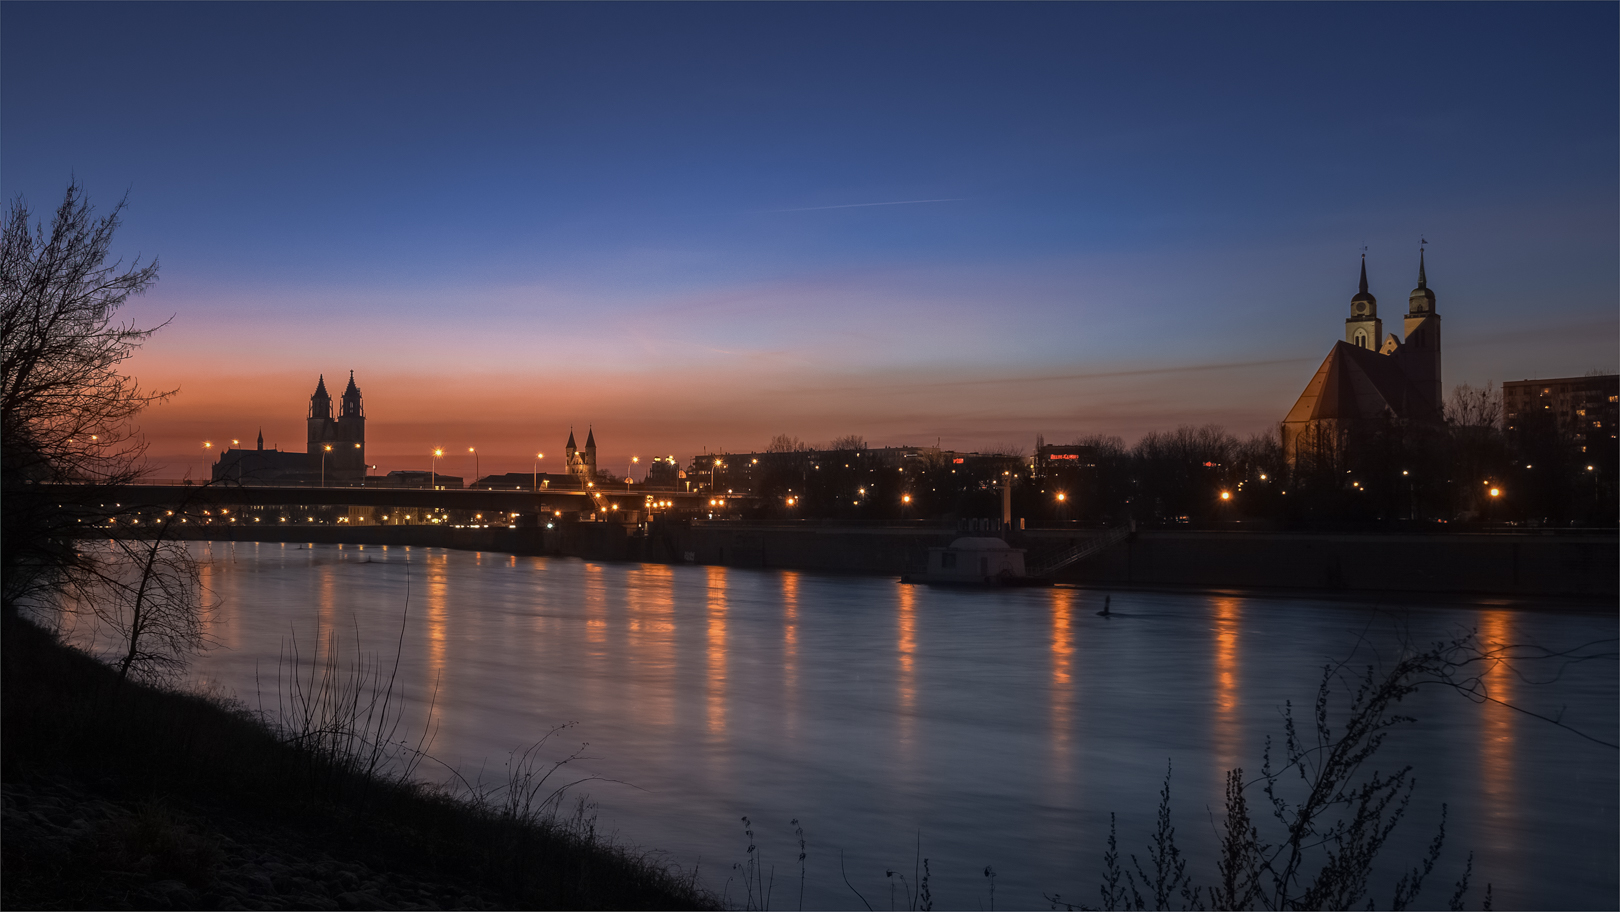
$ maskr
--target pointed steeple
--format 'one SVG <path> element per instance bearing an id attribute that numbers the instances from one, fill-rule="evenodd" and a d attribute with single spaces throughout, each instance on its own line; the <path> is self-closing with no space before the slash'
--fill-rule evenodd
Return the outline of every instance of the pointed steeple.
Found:
<path id="1" fill-rule="evenodd" d="M 1376 307 L 1376 298 L 1369 293 L 1369 288 L 1366 269 L 1365 252 L 1362 253 L 1358 293 L 1351 298 L 1351 319 L 1375 318 L 1377 314 Z M 1375 341 L 1372 347 L 1376 347 Z"/>
<path id="2" fill-rule="evenodd" d="M 596 446 L 593 429 L 588 429 L 588 434 L 585 446 L 588 449 L 594 449 Z"/>
<path id="3" fill-rule="evenodd" d="M 331 398 L 324 385 L 324 375 L 321 375 L 315 392 L 310 399 L 310 409 L 308 417 L 314 419 L 324 419 L 331 418 Z"/>
<path id="4" fill-rule="evenodd" d="M 261 452 L 264 448 L 264 444 L 262 432 L 262 426 L 259 430 L 257 440 L 257 449 Z"/>
<path id="5" fill-rule="evenodd" d="M 1426 277 L 1425 250 L 1420 245 L 1420 265 L 1417 286 L 1411 293 L 1409 299 L 1409 315 L 1418 314 L 1432 314 L 1435 309 L 1435 295 L 1433 291 L 1427 288 Z"/>
<path id="6" fill-rule="evenodd" d="M 362 396 L 354 380 L 354 372 L 351 370 L 348 384 L 342 396 L 341 401 L 340 417 L 363 417 Z"/>
<path id="7" fill-rule="evenodd" d="M 570 453 L 574 452 L 577 449 L 573 430 L 571 426 L 566 446 L 566 450 Z"/>

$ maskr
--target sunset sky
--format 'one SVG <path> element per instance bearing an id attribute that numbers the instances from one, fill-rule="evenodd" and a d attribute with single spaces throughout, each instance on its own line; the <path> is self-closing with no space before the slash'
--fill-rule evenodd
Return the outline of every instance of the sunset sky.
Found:
<path id="1" fill-rule="evenodd" d="M 128 366 L 146 386 L 180 391 L 141 419 L 162 476 L 205 472 L 202 440 L 252 439 L 301 450 L 306 403 L 321 372 L 336 394 L 353 369 L 367 399 L 369 452 L 382 471 L 425 467 L 430 447 L 480 448 L 483 471 L 528 471 L 538 450 L 556 472 L 568 428 L 595 427 L 605 469 L 623 471 L 629 456 L 762 448 L 776 432 L 816 441 L 857 432 L 874 444 L 1019 445 L 1215 422 L 1246 435 L 1278 422 L 1342 331 L 1363 246 L 1386 329 L 1399 332 L 1422 236 L 1445 330 L 1445 386 L 1615 370 L 1620 359 L 1620 116 L 1616 4 L 895 5 L 47 4 L 0 4 L 0 190 L 47 214 L 74 177 L 102 210 L 129 194 L 118 253 L 161 258 L 161 282 L 127 309 L 137 323 L 172 321 Z"/>

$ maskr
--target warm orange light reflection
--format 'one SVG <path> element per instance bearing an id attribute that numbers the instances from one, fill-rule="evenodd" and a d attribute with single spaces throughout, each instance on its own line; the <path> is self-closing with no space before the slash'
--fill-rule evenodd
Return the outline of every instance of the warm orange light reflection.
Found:
<path id="1" fill-rule="evenodd" d="M 637 669 L 636 678 L 647 680 L 650 686 L 638 687 L 634 705 L 640 721 L 665 727 L 674 723 L 674 688 L 672 684 L 676 663 L 675 640 L 675 617 L 673 587 L 674 571 L 669 565 L 645 564 L 634 575 L 638 578 L 625 589 L 629 614 L 627 639 L 631 659 Z"/>
<path id="2" fill-rule="evenodd" d="M 780 576 L 782 588 L 783 618 L 783 683 L 786 711 L 784 721 L 790 733 L 796 724 L 797 704 L 799 629 L 799 596 L 800 574 L 794 571 L 783 571 Z"/>
<path id="3" fill-rule="evenodd" d="M 1072 589 L 1051 589 L 1051 682 L 1050 689 L 1052 765 L 1054 782 L 1069 784 L 1074 735 L 1074 712 L 1075 702 L 1073 664 L 1075 655 L 1073 628 L 1076 594 Z"/>
<path id="4" fill-rule="evenodd" d="M 1497 824 L 1503 833 L 1516 832 L 1510 821 L 1514 804 L 1515 743 L 1514 712 L 1504 703 L 1511 703 L 1514 697 L 1514 678 L 1510 667 L 1502 660 L 1486 665 L 1482 683 L 1490 700 L 1482 704 L 1482 728 L 1480 748 L 1481 780 L 1487 817 Z M 1501 653 L 1510 643 L 1513 635 L 1511 625 L 1512 615 L 1506 610 L 1484 610 L 1480 618 L 1479 637 L 1481 649 Z"/>
<path id="5" fill-rule="evenodd" d="M 418 551 L 415 555 L 423 567 L 426 579 L 426 609 L 429 645 L 429 661 L 427 687 L 431 690 L 439 685 L 446 662 L 448 606 L 448 554 L 434 554 Z"/>
<path id="6" fill-rule="evenodd" d="M 726 726 L 727 676 L 727 632 L 726 571 L 724 567 L 711 566 L 706 568 L 708 579 L 708 684 L 707 724 L 711 734 L 724 734 Z"/>
<path id="7" fill-rule="evenodd" d="M 900 732 L 902 746 L 909 749 L 912 745 L 914 732 L 916 695 L 915 670 L 916 636 L 915 586 L 907 584 L 898 584 L 898 677 Z"/>
<path id="8" fill-rule="evenodd" d="M 1239 635 L 1241 620 L 1241 603 L 1235 598 L 1222 597 L 1214 599 L 1214 694 L 1215 698 L 1214 745 L 1219 771 L 1223 772 L 1242 765 L 1239 677 Z"/>
<path id="9" fill-rule="evenodd" d="M 594 658 L 603 658 L 607 636 L 607 601 L 604 589 L 604 568 L 602 564 L 586 563 L 584 570 L 583 594 L 585 605 L 586 640 L 593 648 L 591 653 Z"/>

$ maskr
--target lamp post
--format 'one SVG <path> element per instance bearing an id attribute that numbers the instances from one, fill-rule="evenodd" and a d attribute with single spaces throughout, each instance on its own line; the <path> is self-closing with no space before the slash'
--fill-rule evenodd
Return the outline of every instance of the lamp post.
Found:
<path id="1" fill-rule="evenodd" d="M 474 487 L 481 476 L 481 470 L 479 467 L 479 459 L 475 447 L 469 447 L 468 451 L 475 456 L 475 472 Z"/>
<path id="2" fill-rule="evenodd" d="M 543 453 L 537 453 L 534 463 L 534 475 L 533 490 L 537 491 L 539 490 L 538 469 L 538 463 L 543 457 Z"/>
<path id="3" fill-rule="evenodd" d="M 326 454 L 332 451 L 332 445 L 323 445 L 321 456 L 321 467 L 320 486 L 325 487 L 325 468 Z"/>
<path id="4" fill-rule="evenodd" d="M 443 452 L 442 448 L 435 448 L 432 452 L 430 459 L 430 489 L 436 489 L 436 459 L 443 456 Z"/>

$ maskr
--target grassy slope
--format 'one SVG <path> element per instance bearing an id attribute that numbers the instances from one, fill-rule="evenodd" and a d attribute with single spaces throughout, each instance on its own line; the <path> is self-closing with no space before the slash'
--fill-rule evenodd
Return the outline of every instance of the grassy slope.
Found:
<path id="1" fill-rule="evenodd" d="M 3 904 L 7 907 L 125 907 L 149 904 L 207 907 L 243 899 L 226 877 L 244 857 L 321 860 L 299 868 L 318 882 L 307 887 L 305 903 L 333 896 L 332 906 L 390 905 L 374 893 L 354 892 L 352 870 L 393 872 L 440 898 L 435 904 L 521 908 L 712 908 L 715 899 L 652 861 L 595 839 L 588 831 L 515 822 L 425 790 L 342 772 L 311 753 L 286 746 L 250 715 L 208 699 L 119 682 L 110 670 L 25 621 L 7 619 L 3 633 L 3 738 L 0 742 L 0 776 L 8 785 Z M 93 798 L 101 813 L 80 812 L 79 830 L 51 826 L 37 809 L 65 803 L 62 824 Z M 298 905 L 289 898 L 278 902 L 270 890 L 258 907 Z M 46 829 L 69 841 L 50 848 L 41 840 Z M 140 892 L 143 881 L 160 881 L 158 892 Z M 272 843 L 274 856 L 257 850 Z"/>

